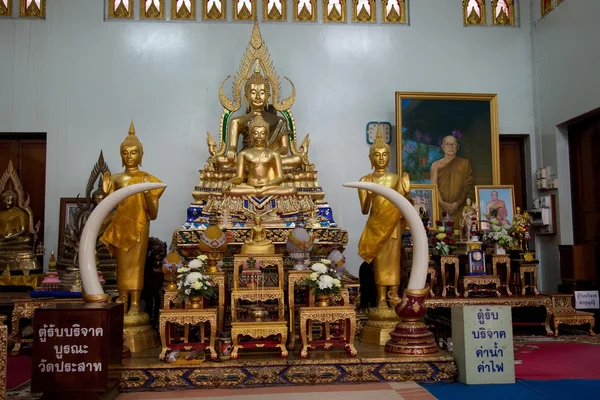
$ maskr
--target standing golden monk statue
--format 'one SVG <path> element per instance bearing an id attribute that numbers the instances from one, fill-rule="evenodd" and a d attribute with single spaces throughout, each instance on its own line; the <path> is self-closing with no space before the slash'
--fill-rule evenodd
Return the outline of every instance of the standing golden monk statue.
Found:
<path id="1" fill-rule="evenodd" d="M 387 296 L 388 291 L 398 294 L 401 274 L 401 233 L 403 229 L 402 216 L 398 209 L 389 201 L 382 196 L 363 190 L 359 190 L 359 197 L 362 213 L 369 216 L 358 245 L 359 255 L 367 262 L 373 264 L 376 289 L 378 310 L 372 310 L 369 315 L 369 321 L 363 331 L 363 341 L 384 344 L 389 338 L 389 332 L 394 329 L 396 321 L 381 321 L 375 324 L 373 320 L 379 320 L 396 319 L 396 314 L 388 307 Z M 361 178 L 360 182 L 371 182 L 384 185 L 397 191 L 408 198 L 410 190 L 410 180 L 407 172 L 400 176 L 387 171 L 391 153 L 389 146 L 383 139 L 379 128 L 376 138 L 370 149 L 369 157 L 374 171 Z"/>
<path id="2" fill-rule="evenodd" d="M 165 189 L 158 189 L 137 194 L 127 198 L 120 203 L 113 216 L 110 224 L 106 229 L 101 239 L 117 262 L 117 286 L 119 294 L 118 302 L 123 303 L 125 308 L 125 333 L 126 343 L 133 352 L 156 346 L 157 342 L 155 333 L 148 324 L 148 314 L 140 312 L 139 305 L 144 279 L 144 268 L 149 236 L 150 221 L 156 219 L 158 214 L 159 200 Z M 111 176 L 110 172 L 105 172 L 103 176 L 103 189 L 107 196 L 114 191 L 130 185 L 149 182 L 161 182 L 159 179 L 139 169 L 142 163 L 143 153 L 143 146 L 135 134 L 135 129 L 132 121 L 127 138 L 121 143 L 120 149 L 121 157 L 125 171 Z M 128 328 L 136 327 L 129 335 Z M 150 330 L 144 329 L 147 325 Z"/>

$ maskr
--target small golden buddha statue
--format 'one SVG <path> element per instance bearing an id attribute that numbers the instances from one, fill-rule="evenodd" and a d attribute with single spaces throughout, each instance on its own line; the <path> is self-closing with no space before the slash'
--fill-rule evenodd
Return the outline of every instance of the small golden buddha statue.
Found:
<path id="1" fill-rule="evenodd" d="M 367 262 L 374 264 L 374 275 L 377 292 L 377 300 L 378 308 L 388 308 L 387 299 L 388 290 L 398 294 L 401 274 L 400 268 L 401 256 L 401 226 L 402 216 L 397 208 L 393 204 L 383 197 L 364 190 L 359 190 L 359 198 L 363 214 L 370 214 L 359 242 L 359 255 Z M 381 184 L 393 189 L 405 196 L 409 196 L 410 188 L 409 175 L 405 173 L 401 176 L 387 172 L 391 152 L 389 146 L 383 139 L 379 128 L 376 139 L 370 149 L 370 162 L 375 171 L 363 177 L 359 181 Z"/>
<path id="2" fill-rule="evenodd" d="M 16 245 L 22 243 L 27 243 L 31 241 L 31 239 L 28 234 L 29 217 L 25 212 L 15 205 L 16 194 L 11 190 L 6 190 L 2 195 L 2 203 L 6 206 L 4 210 L 0 211 L 0 247 Z"/>
<path id="3" fill-rule="evenodd" d="M 139 315 L 139 303 L 143 286 L 144 266 L 146 257 L 149 235 L 150 221 L 157 218 L 159 206 L 159 199 L 165 189 L 158 189 L 137 194 L 127 198 L 119 204 L 112 218 L 101 239 L 117 262 L 117 287 L 119 294 L 118 302 L 125 304 L 125 311 L 127 315 Z M 143 147 L 135 133 L 135 129 L 132 122 L 130 127 L 129 134 L 120 146 L 121 159 L 126 171 L 111 176 L 110 172 L 105 172 L 103 176 L 103 192 L 108 195 L 114 191 L 126 186 L 136 184 L 148 182 L 161 182 L 157 178 L 139 169 L 142 163 L 143 153 Z"/>
<path id="4" fill-rule="evenodd" d="M 242 247 L 240 254 L 266 255 L 270 255 L 275 253 L 274 245 L 271 240 L 267 239 L 266 234 L 266 229 L 261 225 L 262 219 L 259 213 L 254 215 L 254 225 L 252 228 L 250 239 L 246 241 Z"/>
<path id="5" fill-rule="evenodd" d="M 266 138 L 269 134 L 269 124 L 259 115 L 252 119 L 249 127 L 252 139 L 252 143 L 251 147 L 245 149 L 240 152 L 237 157 L 236 168 L 236 176 L 229 181 L 229 188 L 224 191 L 228 194 L 234 196 L 250 195 L 257 196 L 280 195 L 288 195 L 297 193 L 295 188 L 280 186 L 285 181 L 280 153 L 266 147 Z"/>

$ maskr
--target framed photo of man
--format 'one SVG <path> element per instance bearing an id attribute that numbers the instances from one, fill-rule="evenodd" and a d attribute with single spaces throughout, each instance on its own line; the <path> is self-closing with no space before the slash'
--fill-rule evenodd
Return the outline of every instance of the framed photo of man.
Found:
<path id="1" fill-rule="evenodd" d="M 427 93 L 408 93 L 396 92 L 396 118 L 398 137 L 396 144 L 397 165 L 402 167 L 402 172 L 407 172 L 413 184 L 437 184 L 439 210 L 447 212 L 455 223 L 459 222 L 467 198 L 474 198 L 474 186 L 479 185 L 496 185 L 500 182 L 497 95 L 493 94 Z"/>
<path id="2" fill-rule="evenodd" d="M 414 208 L 421 216 L 425 211 L 429 218 L 429 227 L 432 227 L 436 220 L 440 219 L 439 205 L 437 200 L 438 196 L 436 185 L 428 184 L 412 184 L 410 190 L 410 196 L 413 201 Z"/>
<path id="3" fill-rule="evenodd" d="M 487 222 L 494 214 L 500 225 L 511 225 L 515 211 L 514 187 L 511 185 L 479 185 L 475 187 L 476 201 L 479 208 L 480 222 L 480 229 L 483 230 L 489 229 L 489 223 Z"/>

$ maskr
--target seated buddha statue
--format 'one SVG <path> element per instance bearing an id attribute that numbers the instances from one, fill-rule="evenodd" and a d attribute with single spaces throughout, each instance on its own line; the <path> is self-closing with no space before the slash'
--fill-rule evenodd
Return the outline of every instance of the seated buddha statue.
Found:
<path id="1" fill-rule="evenodd" d="M 254 219 L 254 226 L 252 227 L 250 239 L 246 241 L 242 247 L 241 254 L 251 254 L 255 255 L 274 254 L 275 250 L 274 245 L 271 240 L 267 239 L 266 234 L 266 229 L 261 225 L 262 219 L 260 214 L 255 214 Z"/>
<path id="2" fill-rule="evenodd" d="M 247 106 L 245 114 L 234 118 L 228 124 L 227 133 L 226 152 L 218 151 L 214 139 L 209 136 L 208 143 L 209 151 L 216 165 L 223 166 L 233 166 L 238 155 L 238 144 L 241 135 L 243 144 L 242 150 L 249 148 L 253 141 L 250 127 L 253 120 L 258 117 L 267 123 L 269 133 L 265 140 L 265 146 L 280 156 L 283 168 L 287 170 L 294 170 L 299 168 L 307 161 L 308 141 L 297 151 L 291 148 L 290 141 L 290 132 L 287 121 L 282 117 L 270 106 L 271 84 L 261 73 L 259 63 L 255 63 L 254 73 L 246 81 L 244 85 L 244 96 Z"/>
<path id="3" fill-rule="evenodd" d="M 9 189 L 2 194 L 2 202 L 5 206 L 4 210 L 0 211 L 0 247 L 11 246 L 18 244 L 30 242 L 31 238 L 29 237 L 28 230 L 29 218 L 27 214 L 18 207 L 14 207 L 14 201 L 17 195 Z"/>
<path id="4" fill-rule="evenodd" d="M 296 189 L 292 187 L 285 187 L 281 186 L 285 181 L 281 156 L 277 151 L 266 147 L 266 138 L 269 134 L 270 125 L 258 114 L 250 123 L 249 129 L 252 140 L 251 146 L 243 150 L 237 155 L 236 168 L 236 175 L 228 181 L 225 190 L 226 193 L 232 196 L 241 196 L 245 195 L 256 196 L 283 195 L 290 195 L 296 193 Z"/>

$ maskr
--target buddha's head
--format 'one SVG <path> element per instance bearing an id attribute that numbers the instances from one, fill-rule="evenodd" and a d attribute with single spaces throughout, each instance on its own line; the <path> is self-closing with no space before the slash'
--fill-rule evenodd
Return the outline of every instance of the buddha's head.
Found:
<path id="1" fill-rule="evenodd" d="M 142 165 L 143 151 L 143 146 L 135 134 L 135 129 L 132 121 L 130 126 L 129 133 L 125 140 L 121 143 L 120 148 L 121 157 L 122 161 L 122 165 L 129 169 L 134 169 Z"/>
<path id="2" fill-rule="evenodd" d="M 246 101 L 251 110 L 263 110 L 268 104 L 270 96 L 270 82 L 262 76 L 259 65 L 257 63 L 254 71 L 249 79 L 245 82 L 244 91 Z"/>
<path id="3" fill-rule="evenodd" d="M 96 206 L 100 204 L 100 203 L 104 198 L 105 195 L 102 189 L 98 188 L 100 189 L 98 189 L 92 193 L 92 199 L 94 203 Z"/>
<path id="4" fill-rule="evenodd" d="M 383 140 L 380 129 L 378 128 L 376 139 L 370 148 L 370 153 L 369 155 L 372 167 L 376 169 L 386 169 L 389 163 L 391 151 L 389 145 Z"/>
<path id="5" fill-rule="evenodd" d="M 15 197 L 16 199 L 16 194 L 12 191 L 10 190 L 6 190 L 2 195 L 2 202 L 5 206 L 6 209 L 9 209 L 13 206 L 14 202 Z"/>
<path id="6" fill-rule="evenodd" d="M 269 124 L 259 115 L 250 120 L 249 127 L 250 136 L 252 140 L 252 145 L 257 147 L 261 147 L 265 146 L 268 134 L 269 134 Z"/>
<path id="7" fill-rule="evenodd" d="M 458 151 L 459 147 L 457 140 L 454 136 L 450 135 L 447 135 L 443 140 L 441 147 L 445 155 L 456 155 Z"/>
<path id="8" fill-rule="evenodd" d="M 254 222 L 256 226 L 262 225 L 261 224 L 262 218 L 260 214 L 255 214 L 254 217 Z"/>

